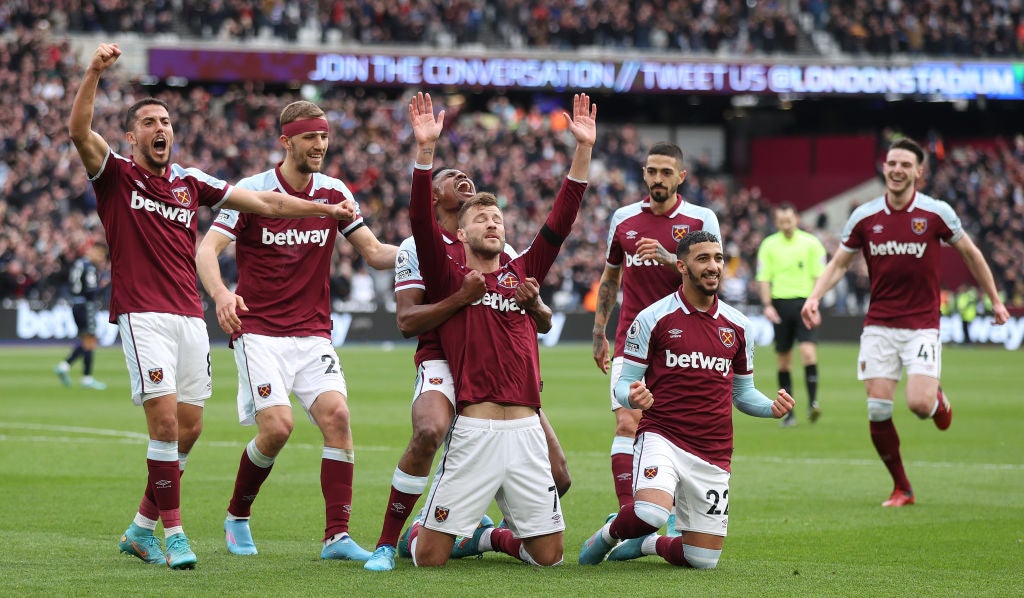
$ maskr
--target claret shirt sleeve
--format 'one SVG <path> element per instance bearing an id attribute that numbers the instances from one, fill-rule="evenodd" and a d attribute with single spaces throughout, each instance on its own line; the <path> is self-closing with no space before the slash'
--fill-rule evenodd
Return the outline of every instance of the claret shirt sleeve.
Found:
<path id="1" fill-rule="evenodd" d="M 431 301 L 437 301 L 445 296 L 447 287 L 445 282 L 449 273 L 446 263 L 448 259 L 441 233 L 433 215 L 432 200 L 432 171 L 427 167 L 417 164 L 414 169 L 410 205 L 410 214 L 411 226 L 416 246 L 420 269 L 426 292 Z"/>

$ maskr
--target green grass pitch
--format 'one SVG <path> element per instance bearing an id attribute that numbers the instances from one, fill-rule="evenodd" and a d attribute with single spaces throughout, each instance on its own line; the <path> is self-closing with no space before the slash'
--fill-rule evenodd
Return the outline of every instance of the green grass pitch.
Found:
<path id="1" fill-rule="evenodd" d="M 607 379 L 594 367 L 587 344 L 542 349 L 545 408 L 567 452 L 574 485 L 562 503 L 567 522 L 564 565 L 550 570 L 531 568 L 500 554 L 453 562 L 441 570 L 417 570 L 405 559 L 391 573 L 369 573 L 358 563 L 319 561 L 324 506 L 319 487 L 320 434 L 299 411 L 294 434 L 254 506 L 252 528 L 260 555 L 240 558 L 227 553 L 221 528 L 240 452 L 255 430 L 237 425 L 235 364 L 227 348 L 213 351 L 215 396 L 207 403 L 204 434 L 192 454 L 183 483 L 183 519 L 199 561 L 196 571 L 173 572 L 117 553 L 117 540 L 135 512 L 144 484 L 145 425 L 142 410 L 131 405 L 123 357 L 118 348 L 99 351 L 96 376 L 111 385 L 103 392 L 61 386 L 51 370 L 67 347 L 8 346 L 0 349 L 0 595 L 34 595 L 491 596 L 495 595 L 600 596 L 1020 596 L 1024 591 L 1024 403 L 1021 353 L 989 348 L 946 347 L 943 382 L 956 410 L 951 430 L 941 433 L 906 410 L 900 385 L 895 418 L 902 440 L 902 452 L 919 504 L 894 511 L 880 507 L 892 486 L 869 440 L 863 389 L 854 377 L 856 346 L 824 344 L 820 351 L 822 420 L 808 425 L 801 369 L 795 375 L 800 424 L 791 429 L 735 412 L 736 444 L 730 499 L 731 524 L 718 569 L 709 572 L 673 568 L 657 557 L 585 568 L 575 564 L 581 544 L 615 507 L 608 456 L 614 420 L 608 411 Z M 363 547 L 374 548 L 393 469 L 408 439 L 412 346 L 346 346 L 339 350 L 347 375 L 357 454 L 352 535 Z M 770 394 L 775 388 L 774 356 L 762 347 L 757 354 L 757 386 Z"/>

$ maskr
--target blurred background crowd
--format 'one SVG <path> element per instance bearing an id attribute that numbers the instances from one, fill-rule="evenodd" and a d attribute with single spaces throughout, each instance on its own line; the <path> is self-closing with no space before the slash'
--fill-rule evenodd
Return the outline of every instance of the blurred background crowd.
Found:
<path id="1" fill-rule="evenodd" d="M 24 299 L 48 306 L 66 295 L 67 269 L 89 243 L 103 239 L 93 193 L 65 127 L 83 66 L 64 35 L 70 32 L 132 33 L 177 38 L 295 41 L 446 46 L 472 44 L 513 48 L 577 48 L 590 45 L 745 54 L 763 52 L 927 53 L 941 55 L 1021 56 L 1024 42 L 1020 0 L 903 2 L 894 0 L 772 2 L 667 0 L 606 1 L 358 0 L 283 1 L 57 0 L 45 3 L 4 0 L 0 10 L 0 302 Z M 567 92 L 562 103 L 524 100 L 497 94 L 471 104 L 455 93 L 440 99 L 449 111 L 438 162 L 465 170 L 482 190 L 493 191 L 505 205 L 509 243 L 524 249 L 539 227 L 568 168 L 574 144 L 560 116 L 571 98 Z M 276 121 L 282 106 L 301 97 L 297 90 L 192 85 L 182 88 L 151 89 L 115 72 L 103 79 L 96 102 L 94 126 L 119 153 L 130 153 L 119 124 L 128 104 L 154 93 L 169 103 L 176 137 L 174 160 L 232 182 L 266 169 L 281 159 Z M 1008 136 L 953 144 L 937 134 L 927 141 L 931 157 L 923 191 L 951 203 L 988 258 L 1009 306 L 1024 307 L 1024 136 L 1008 130 Z M 407 124 L 406 93 L 334 88 L 315 97 L 334 127 L 325 173 L 348 182 L 369 225 L 382 241 L 397 244 L 410 233 L 407 212 L 414 141 Z M 544 286 L 544 298 L 558 310 L 583 309 L 602 270 L 608 222 L 613 210 L 647 195 L 640 172 L 648 144 L 625 114 L 602 113 L 589 193 L 575 230 Z M 758 303 L 753 280 L 758 244 L 772 229 L 772 199 L 690 152 L 687 178 L 680 191 L 687 200 L 717 212 L 729 261 L 725 298 L 736 304 Z M 345 242 L 339 244 L 331 286 L 336 309 L 373 310 L 391 305 L 391 272 L 373 272 Z M 860 313 L 867 303 L 867 274 L 859 261 L 832 301 L 841 312 Z M 812 218 L 806 225 L 834 252 L 841 223 Z M 222 269 L 228 279 L 234 276 L 232 255 L 227 251 Z M 201 213 L 201 235 L 214 215 Z M 880 147 L 891 132 L 878 131 Z"/>

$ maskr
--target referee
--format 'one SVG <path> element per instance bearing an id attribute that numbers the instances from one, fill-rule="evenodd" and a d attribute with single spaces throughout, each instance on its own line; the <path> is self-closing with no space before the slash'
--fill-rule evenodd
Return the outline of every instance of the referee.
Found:
<path id="1" fill-rule="evenodd" d="M 795 341 L 799 341 L 800 358 L 803 364 L 809 400 L 809 422 L 814 423 L 822 413 L 817 400 L 817 372 L 816 331 L 809 329 L 803 324 L 800 313 L 804 302 L 811 292 L 817 279 L 822 273 L 826 263 L 826 249 L 815 236 L 798 228 L 799 218 L 793 204 L 783 203 L 774 208 L 774 221 L 777 231 L 764 239 L 758 250 L 756 279 L 759 283 L 764 316 L 774 324 L 779 386 L 792 394 L 792 349 Z M 786 427 L 796 425 L 795 410 L 791 410 L 780 424 Z"/>

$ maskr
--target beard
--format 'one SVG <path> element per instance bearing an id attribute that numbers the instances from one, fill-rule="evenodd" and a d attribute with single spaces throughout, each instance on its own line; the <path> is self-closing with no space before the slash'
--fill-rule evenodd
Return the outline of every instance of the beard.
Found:
<path id="1" fill-rule="evenodd" d="M 297 163 L 296 168 L 300 173 L 305 174 L 311 174 L 318 173 L 322 170 L 320 166 L 315 167 L 310 165 L 309 161 L 304 159 Z"/>
<path id="2" fill-rule="evenodd" d="M 687 276 L 693 287 L 708 297 L 716 296 L 719 292 L 721 279 L 717 279 L 714 288 L 710 288 L 710 289 L 703 284 L 701 277 L 695 276 L 692 271 L 687 270 Z"/>
<path id="3" fill-rule="evenodd" d="M 468 244 L 469 249 L 476 255 L 479 257 L 487 259 L 492 259 L 500 255 L 504 249 L 504 241 L 501 242 L 496 249 L 488 245 L 487 241 L 482 238 L 470 240 Z"/>
<path id="4" fill-rule="evenodd" d="M 667 187 L 660 187 L 649 188 L 649 193 L 652 200 L 659 203 L 665 202 L 674 197 L 674 193 L 669 190 Z"/>
<path id="5" fill-rule="evenodd" d="M 170 162 L 170 151 L 166 152 L 165 157 L 158 160 L 152 154 L 148 146 L 140 148 L 140 155 L 148 162 L 159 169 L 165 168 Z"/>

